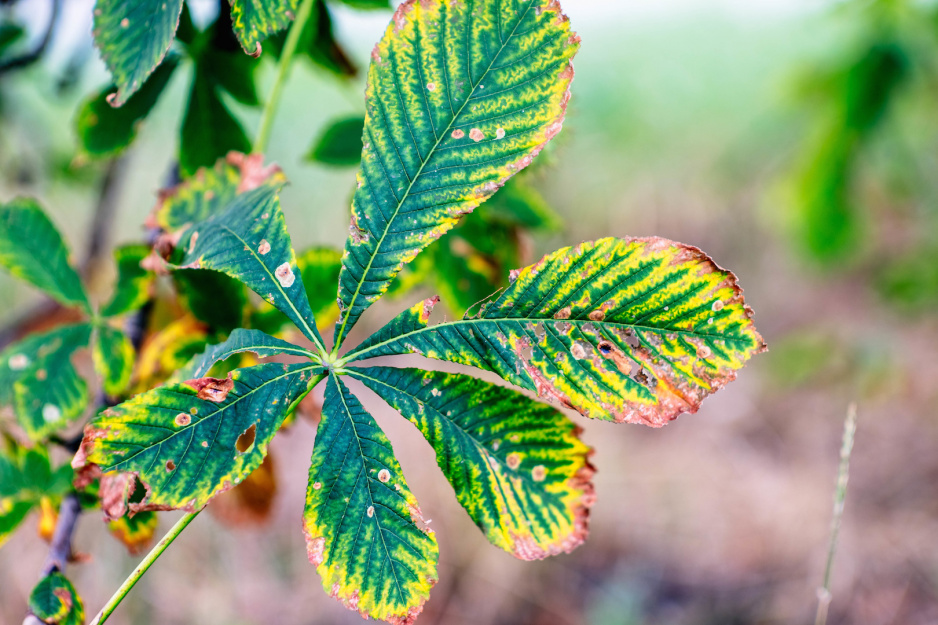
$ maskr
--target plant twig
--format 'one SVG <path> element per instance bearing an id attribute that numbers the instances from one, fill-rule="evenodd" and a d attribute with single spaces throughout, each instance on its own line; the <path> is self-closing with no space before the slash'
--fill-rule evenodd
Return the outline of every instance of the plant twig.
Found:
<path id="1" fill-rule="evenodd" d="M 60 506 L 58 518 L 47 558 L 40 575 L 40 580 L 55 571 L 64 571 L 67 563 L 72 554 L 72 539 L 77 522 L 81 512 L 81 505 L 76 493 L 69 493 L 63 500 Z"/>
<path id="2" fill-rule="evenodd" d="M 280 59 L 277 75 L 272 89 L 264 107 L 260 125 L 253 149 L 254 153 L 263 153 L 266 149 L 270 138 L 270 134 L 285 82 L 301 35 L 310 17 L 314 3 L 320 0 L 302 0 L 297 12 L 295 20 L 289 31 Z"/>
<path id="3" fill-rule="evenodd" d="M 816 616 L 815 625 L 826 625 L 828 612 L 832 597 L 830 586 L 833 564 L 836 552 L 839 532 L 844 509 L 844 504 L 849 474 L 849 464 L 854 442 L 857 420 L 857 407 L 855 403 L 851 403 L 848 408 L 844 426 L 838 474 L 834 496 L 833 515 L 831 526 L 827 558 L 822 586 L 818 590 L 818 607 Z"/>
<path id="4" fill-rule="evenodd" d="M 126 153 L 109 161 L 99 191 L 98 200 L 88 234 L 84 260 L 82 264 L 82 271 L 83 277 L 86 283 L 95 272 L 110 239 L 120 196 L 121 186 L 126 169 L 127 159 Z"/>
<path id="5" fill-rule="evenodd" d="M 37 47 L 31 51 L 23 55 L 4 61 L 0 62 L 0 74 L 16 69 L 27 67 L 40 59 L 51 41 L 58 19 L 61 4 L 61 0 L 51 0 L 51 16 L 45 32 Z"/>
<path id="6" fill-rule="evenodd" d="M 182 517 L 156 545 L 134 570 L 95 618 L 90 625 L 100 625 L 105 622 L 120 603 L 149 568 L 200 512 L 193 512 Z"/>

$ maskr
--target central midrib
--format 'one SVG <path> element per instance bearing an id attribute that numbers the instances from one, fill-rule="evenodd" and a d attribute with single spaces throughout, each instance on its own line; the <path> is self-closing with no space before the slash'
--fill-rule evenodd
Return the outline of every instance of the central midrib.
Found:
<path id="1" fill-rule="evenodd" d="M 421 163 L 419 168 L 399 201 L 380 238 L 362 274 L 344 317 L 336 339 L 333 351 L 333 355 L 337 354 L 343 342 L 347 324 L 372 265 L 380 250 L 393 222 L 397 217 L 401 208 L 408 198 L 415 183 L 420 177 L 425 166 L 432 158 L 436 150 L 448 135 L 450 130 L 472 98 L 477 88 L 484 80 L 515 33 L 518 27 L 526 16 L 534 2 L 527 3 L 524 11 L 519 17 L 510 34 L 501 42 L 501 46 L 490 62 L 484 73 L 472 87 L 465 100 L 450 122 L 437 139 L 426 157 Z M 443 69 L 448 75 L 448 69 L 445 63 Z M 471 24 L 472 19 L 470 14 L 468 19 Z M 397 77 L 395 73 L 395 82 Z"/>

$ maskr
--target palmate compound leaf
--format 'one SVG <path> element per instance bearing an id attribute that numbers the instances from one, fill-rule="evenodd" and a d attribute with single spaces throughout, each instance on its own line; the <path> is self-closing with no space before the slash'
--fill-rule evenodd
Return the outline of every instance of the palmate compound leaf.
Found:
<path id="1" fill-rule="evenodd" d="M 65 306 L 76 306 L 90 313 L 90 306 L 79 276 L 69 261 L 69 252 L 59 232 L 35 200 L 27 198 L 17 198 L 5 204 L 0 204 L 0 266 L 5 267 L 13 275 L 34 285 Z"/>
<path id="2" fill-rule="evenodd" d="M 578 439 L 579 428 L 560 412 L 512 390 L 462 375 L 409 369 L 378 367 L 350 370 L 350 375 L 362 381 L 413 423 L 434 447 L 439 465 L 453 487 L 458 500 L 493 544 L 526 561 L 571 551 L 584 541 L 588 532 L 588 512 L 595 499 L 591 480 L 594 470 L 587 458 L 592 451 Z"/>
<path id="3" fill-rule="evenodd" d="M 411 624 L 421 610 L 437 577 L 438 548 L 435 536 L 423 520 L 415 498 L 407 486 L 388 439 L 357 399 L 335 375 L 329 375 L 310 469 L 304 523 L 310 561 L 316 566 L 327 592 L 363 615 L 398 624 Z"/>
<path id="4" fill-rule="evenodd" d="M 366 89 L 366 117 L 361 167 L 352 207 L 352 221 L 338 288 L 343 317 L 335 332 L 338 346 L 363 312 L 387 290 L 395 275 L 424 248 L 454 226 L 461 215 L 473 210 L 513 175 L 524 168 L 561 128 L 573 75 L 572 58 L 579 44 L 556 0 L 480 0 L 470 3 L 445 0 L 408 0 L 399 6 L 390 26 L 373 51 Z"/>
<path id="5" fill-rule="evenodd" d="M 91 476 L 97 473 L 135 475 L 144 485 L 147 494 L 138 501 L 132 500 L 127 507 L 132 511 L 174 509 L 199 510 L 214 496 L 236 485 L 261 464 L 270 441 L 291 409 L 321 378 L 321 368 L 309 362 L 291 365 L 272 363 L 235 370 L 225 379 L 202 378 L 160 387 L 139 395 L 98 415 L 86 426 L 81 448 L 72 463 L 73 468 Z"/>
<path id="6" fill-rule="evenodd" d="M 44 623 L 51 625 L 82 625 L 84 621 L 84 609 L 83 604 L 73 585 L 65 576 L 56 571 L 43 578 L 32 591 L 29 598 L 29 611 Z"/>
<path id="7" fill-rule="evenodd" d="M 508 381 L 593 418 L 638 423 L 659 427 L 684 412 L 695 412 L 704 398 L 727 384 L 751 356 L 765 349 L 734 275 L 721 269 L 699 249 L 659 238 L 635 239 L 610 238 L 562 249 L 517 272 L 511 285 L 474 316 L 428 327 L 429 313 L 438 298 L 430 299 L 401 314 L 346 357 L 348 362 L 383 355 L 414 353 L 494 371 Z"/>
<path id="8" fill-rule="evenodd" d="M 121 106 L 136 92 L 141 88 L 146 80 L 163 59 L 172 44 L 179 21 L 184 0 L 97 0 L 94 12 L 94 41 L 119 90 L 107 101 L 113 106 Z"/>
<path id="9" fill-rule="evenodd" d="M 0 352 L 0 407 L 11 406 L 27 436 L 34 441 L 42 440 L 75 420 L 86 408 L 88 400 L 88 385 L 79 375 L 72 362 L 75 352 L 87 346 L 91 337 L 92 327 L 86 323 L 59 327 L 46 333 L 32 335 Z"/>

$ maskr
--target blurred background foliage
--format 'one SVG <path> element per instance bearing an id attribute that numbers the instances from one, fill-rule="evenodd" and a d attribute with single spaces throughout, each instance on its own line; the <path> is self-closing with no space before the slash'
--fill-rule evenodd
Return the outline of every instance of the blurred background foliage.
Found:
<path id="1" fill-rule="evenodd" d="M 459 315 L 508 280 L 509 271 L 556 247 L 603 236 L 664 236 L 698 246 L 738 274 L 772 352 L 755 361 L 734 385 L 660 433 L 591 423 L 585 439 L 599 450 L 593 537 L 573 555 L 534 564 L 520 563 L 488 548 L 428 466 L 433 457 L 387 410 L 373 409 L 388 430 L 416 492 L 441 539 L 441 579 L 420 623 L 603 624 L 804 623 L 811 618 L 822 567 L 842 417 L 849 400 L 860 402 L 860 423 L 834 588 L 832 623 L 938 623 L 938 418 L 938 314 L 938 117 L 938 4 L 909 0 L 622 0 L 569 0 L 563 5 L 583 40 L 566 128 L 538 163 L 416 260 L 395 286 L 396 297 L 366 315 L 365 333 L 421 296 L 440 294 L 449 315 Z M 269 40 L 257 61 L 240 53 L 213 0 L 190 1 L 173 55 L 122 110 L 108 107 L 109 78 L 90 41 L 92 0 L 0 1 L 0 199 L 26 194 L 39 197 L 80 258 L 95 262 L 95 242 L 139 244 L 158 189 L 233 149 L 247 149 L 273 78 L 280 40 Z M 323 596 L 305 555 L 298 519 L 313 428 L 302 419 L 271 449 L 275 459 L 238 496 L 248 504 L 219 503 L 217 515 L 201 518 L 142 582 L 114 623 L 354 623 L 360 620 Z M 312 263 L 331 263 L 347 232 L 369 51 L 391 16 L 380 0 L 325 0 L 318 4 L 273 129 L 269 158 L 282 166 L 290 181 L 282 203 L 298 254 Z M 181 274 L 162 288 L 136 375 L 142 389 L 239 323 L 275 331 L 283 321 L 236 285 Z M 17 623 L 45 551 L 28 523 L 0 550 L 0 624 Z M 88 606 L 101 605 L 135 562 L 88 519 L 79 528 L 78 544 L 96 556 L 70 576 Z M 36 293 L 0 273 L 0 327 L 8 330 L 43 305 Z M 100 295 L 114 279 L 110 261 L 85 268 Z M 329 319 L 332 293 L 322 290 L 321 319 Z M 301 412 L 316 419 L 316 397 Z"/>

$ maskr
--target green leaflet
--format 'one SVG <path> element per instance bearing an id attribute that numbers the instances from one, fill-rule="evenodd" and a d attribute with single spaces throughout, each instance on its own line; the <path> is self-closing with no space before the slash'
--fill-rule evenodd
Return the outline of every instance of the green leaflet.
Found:
<path id="1" fill-rule="evenodd" d="M 111 300 L 102 308 L 101 315 L 105 317 L 118 316 L 141 308 L 150 299 L 152 286 L 155 280 L 154 274 L 141 267 L 141 263 L 149 253 L 149 247 L 141 244 L 134 244 L 121 247 L 115 249 L 114 253 L 118 274 Z"/>
<path id="2" fill-rule="evenodd" d="M 121 331 L 107 325 L 97 326 L 92 353 L 95 367 L 101 377 L 104 390 L 110 396 L 118 396 L 126 392 L 133 370 L 135 358 L 135 350 L 129 338 Z"/>
<path id="3" fill-rule="evenodd" d="M 695 412 L 704 398 L 727 384 L 751 356 L 766 349 L 756 330 L 734 275 L 719 268 L 701 250 L 659 238 L 636 239 L 609 238 L 559 250 L 517 273 L 511 285 L 495 300 L 482 306 L 478 316 L 427 327 L 429 313 L 438 298 L 429 299 L 400 315 L 347 356 L 346 362 L 383 355 L 414 353 L 494 371 L 508 381 L 593 418 L 640 423 L 660 427 L 683 412 Z"/>
<path id="4" fill-rule="evenodd" d="M 39 503 L 44 496 L 57 499 L 67 491 L 70 486 L 72 471 L 67 465 L 53 471 L 47 452 L 41 447 L 30 449 L 17 447 L 10 449 L 0 449 L 0 548 L 5 543 L 23 520 Z"/>
<path id="5" fill-rule="evenodd" d="M 420 251 L 455 225 L 460 216 L 473 210 L 518 171 L 526 167 L 552 137 L 560 131 L 573 76 L 572 59 L 580 44 L 555 0 L 482 0 L 472 3 L 454 3 L 447 0 L 408 0 L 399 7 L 381 42 L 374 49 L 366 87 L 366 117 L 362 163 L 352 207 L 352 221 L 338 290 L 344 317 L 335 332 L 338 346 L 363 312 L 386 291 L 392 280 Z"/>
<path id="6" fill-rule="evenodd" d="M 231 18 L 234 31 L 245 52 L 255 57 L 261 54 L 261 42 L 269 36 L 286 28 L 292 21 L 299 7 L 300 0 L 231 0 Z"/>
<path id="7" fill-rule="evenodd" d="M 0 264 L 16 276 L 38 287 L 65 306 L 77 306 L 90 313 L 90 306 L 79 276 L 69 262 L 69 253 L 65 243 L 57 229 L 35 200 L 27 198 L 18 198 L 0 206 Z"/>
<path id="8" fill-rule="evenodd" d="M 153 541 L 158 524 L 158 518 L 156 513 L 151 511 L 142 511 L 132 515 L 128 514 L 112 520 L 107 521 L 108 529 L 112 535 L 125 545 L 131 555 L 141 554 L 149 548 Z"/>
<path id="9" fill-rule="evenodd" d="M 272 363 L 235 370 L 225 379 L 203 378 L 156 388 L 101 413 L 86 426 L 81 448 L 71 464 L 77 471 L 96 465 L 104 473 L 114 472 L 135 474 L 146 487 L 146 495 L 138 502 L 130 501 L 130 511 L 169 509 L 199 510 L 212 498 L 236 485 L 261 464 L 269 442 L 292 407 L 319 379 L 321 368 L 310 363 L 290 365 Z"/>
<path id="10" fill-rule="evenodd" d="M 251 352 L 262 358 L 282 354 L 304 357 L 312 359 L 318 357 L 312 352 L 288 342 L 276 338 L 257 330 L 235 329 L 225 342 L 207 347 L 203 353 L 196 356 L 183 367 L 177 370 L 172 379 L 174 381 L 182 381 L 199 378 L 208 374 L 213 365 L 238 353 Z"/>
<path id="11" fill-rule="evenodd" d="M 307 160 L 335 166 L 349 166 L 359 164 L 361 159 L 363 128 L 364 130 L 364 118 L 357 116 L 337 120 L 330 124 L 322 133 L 307 156 Z"/>
<path id="12" fill-rule="evenodd" d="M 242 282 L 288 317 L 315 344 L 321 346 L 322 342 L 302 280 L 297 280 L 298 269 L 277 192 L 279 188 L 267 184 L 237 196 L 228 205 L 225 211 L 191 227 L 182 234 L 177 251 L 182 250 L 182 258 L 175 263 L 177 267 L 220 271 Z"/>
<path id="13" fill-rule="evenodd" d="M 408 488 L 389 441 L 373 419 L 339 379 L 330 374 L 327 384 L 321 420 L 318 427 L 311 465 L 304 522 L 310 561 L 316 566 L 327 592 L 364 616 L 396 623 L 411 623 L 420 612 L 436 579 L 437 541 L 423 520 L 415 498 Z"/>
<path id="14" fill-rule="evenodd" d="M 466 376 L 420 370 L 379 367 L 350 370 L 350 375 L 361 380 L 411 421 L 424 435 L 436 451 L 438 464 L 454 489 L 458 500 L 492 543 L 526 561 L 572 551 L 585 540 L 588 530 L 588 514 L 595 498 L 591 480 L 594 470 L 587 460 L 591 450 L 578 439 L 579 428 L 557 410 L 509 389 Z"/>
<path id="15" fill-rule="evenodd" d="M 87 323 L 60 327 L 46 333 L 32 335 L 0 352 L 0 406 L 11 405 L 21 426 L 32 441 L 39 441 L 70 423 L 80 416 L 86 407 L 88 399 L 87 383 L 76 372 L 71 360 L 76 351 L 87 346 L 91 335 L 91 327 Z"/>
<path id="16" fill-rule="evenodd" d="M 77 115 L 75 121 L 76 130 L 81 148 L 86 154 L 97 157 L 116 156 L 132 143 L 136 136 L 140 123 L 150 112 L 163 92 L 178 64 L 179 57 L 170 55 L 153 73 L 136 93 L 120 108 L 113 108 L 108 101 L 114 90 L 113 86 L 106 88 L 84 103 Z"/>
<path id="17" fill-rule="evenodd" d="M 94 34 L 95 43 L 118 88 L 117 92 L 108 98 L 111 106 L 121 106 L 136 92 L 140 89 L 148 77 L 161 62 L 171 46 L 179 20 L 184 0 L 97 0 L 94 12 Z"/>
<path id="18" fill-rule="evenodd" d="M 74 587 L 66 577 L 58 572 L 53 572 L 42 579 L 32 591 L 29 598 L 29 610 L 44 623 L 51 625 L 83 625 L 85 616 L 83 604 Z"/>
<path id="19" fill-rule="evenodd" d="M 240 153 L 230 153 L 223 159 L 219 159 L 213 167 L 200 169 L 192 176 L 177 186 L 161 191 L 158 203 L 146 223 L 147 227 L 160 228 L 168 232 L 176 232 L 191 224 L 203 221 L 222 212 L 238 194 L 262 185 L 278 187 L 287 181 L 277 166 L 263 167 L 263 157 L 259 155 L 248 156 Z"/>

